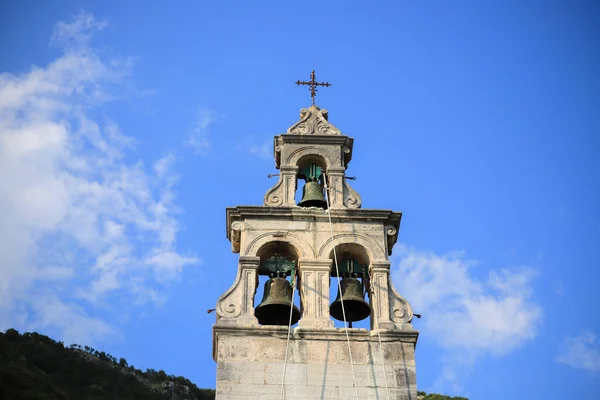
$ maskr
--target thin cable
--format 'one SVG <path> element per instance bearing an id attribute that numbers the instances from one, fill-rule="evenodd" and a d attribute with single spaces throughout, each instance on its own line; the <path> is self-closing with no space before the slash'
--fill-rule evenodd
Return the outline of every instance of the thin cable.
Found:
<path id="1" fill-rule="evenodd" d="M 383 370 L 386 393 L 387 400 L 390 399 L 388 382 L 387 381 L 387 375 L 386 371 L 383 351 L 382 347 L 382 343 L 378 324 L 378 320 L 379 316 L 377 315 L 377 311 L 374 312 L 375 322 L 375 328 L 377 332 L 379 342 L 379 346 L 381 361 L 382 368 Z M 374 285 L 370 284 L 370 295 L 372 301 L 373 299 L 373 286 Z M 371 273 L 369 270 L 369 278 L 370 282 L 373 282 Z M 375 306 L 373 310 L 377 310 L 377 306 Z"/>
<path id="2" fill-rule="evenodd" d="M 353 379 L 353 384 L 355 391 L 356 399 L 359 400 L 358 391 L 356 383 L 356 379 L 352 356 L 350 343 L 347 325 L 346 315 L 344 306 L 343 295 L 341 291 L 341 283 L 339 274 L 339 270 L 336 251 L 332 225 L 332 220 L 331 216 L 329 199 L 330 193 L 330 189 L 325 174 L 323 174 L 324 184 L 325 188 L 327 191 L 326 201 L 327 203 L 327 208 L 326 213 L 328 214 L 329 220 L 330 232 L 332 244 L 334 260 L 336 269 L 336 273 L 338 282 L 338 290 L 342 308 L 342 313 L 344 321 L 344 328 L 346 336 L 350 360 Z"/>
<path id="3" fill-rule="evenodd" d="M 294 304 L 294 297 L 296 284 L 296 280 L 295 269 L 294 271 L 294 275 L 292 279 L 292 290 L 291 303 L 289 319 L 288 331 L 285 351 L 284 366 L 280 395 L 280 399 L 284 400 L 284 392 L 285 384 L 286 372 L 288 353 L 288 349 L 290 340 L 292 321 L 293 310 Z"/>

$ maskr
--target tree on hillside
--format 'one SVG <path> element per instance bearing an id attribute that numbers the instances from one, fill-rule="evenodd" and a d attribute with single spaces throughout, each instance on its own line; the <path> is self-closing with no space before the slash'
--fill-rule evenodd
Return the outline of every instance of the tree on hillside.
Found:
<path id="1" fill-rule="evenodd" d="M 452 397 L 444 395 L 431 393 L 429 394 L 423 391 L 418 391 L 417 393 L 419 397 L 419 400 L 468 400 L 468 398 L 462 397 Z"/>
<path id="2" fill-rule="evenodd" d="M 82 399 L 99 400 L 103 399 L 120 400 L 146 399 L 151 400 L 214 400 L 215 396 L 213 389 L 200 389 L 186 378 L 169 376 L 163 371 L 149 373 L 140 371 L 130 366 L 124 358 L 118 359 L 107 353 L 75 344 L 68 347 L 46 336 L 35 333 L 28 333 L 21 335 L 15 329 L 9 329 L 5 333 L 0 332 L 0 399 L 19 400 L 78 400 Z"/>

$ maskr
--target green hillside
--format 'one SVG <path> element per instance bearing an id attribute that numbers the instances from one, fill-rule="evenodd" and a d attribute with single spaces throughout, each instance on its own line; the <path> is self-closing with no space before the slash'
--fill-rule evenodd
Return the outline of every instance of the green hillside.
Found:
<path id="1" fill-rule="evenodd" d="M 22 335 L 12 328 L 3 333 L 0 332 L 0 399 L 11 400 L 134 400 L 142 399 L 155 400 L 202 400 L 215 399 L 214 391 L 210 389 L 200 389 L 186 378 L 168 375 L 163 371 L 148 370 L 143 372 L 131 366 L 122 358 L 118 360 L 113 356 L 86 346 L 73 345 L 65 347 L 63 343 L 37 333 L 26 333 Z"/>
<path id="2" fill-rule="evenodd" d="M 438 394 L 428 394 L 422 391 L 418 391 L 418 399 L 416 400 L 468 400 L 467 398 L 463 397 L 452 397 L 444 395 Z"/>

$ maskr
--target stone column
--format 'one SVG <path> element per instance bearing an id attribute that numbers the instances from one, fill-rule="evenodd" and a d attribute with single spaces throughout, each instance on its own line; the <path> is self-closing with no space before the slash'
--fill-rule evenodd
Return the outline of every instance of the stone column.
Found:
<path id="1" fill-rule="evenodd" d="M 344 191 L 343 183 L 344 179 L 345 169 L 342 167 L 330 167 L 326 172 L 327 183 L 329 187 L 328 193 L 329 197 L 330 208 L 335 209 L 344 208 L 343 197 Z"/>
<path id="2" fill-rule="evenodd" d="M 392 329 L 396 326 L 391 319 L 390 308 L 389 277 L 389 272 L 390 262 L 373 262 L 369 267 L 371 278 L 370 284 L 371 288 L 371 292 L 370 296 L 372 309 L 371 329 Z"/>
<path id="3" fill-rule="evenodd" d="M 222 295 L 218 301 L 217 306 L 218 324 L 237 325 L 258 325 L 258 321 L 254 315 L 254 297 L 256 292 L 258 280 L 258 269 L 260 261 L 260 257 L 250 256 L 240 256 L 239 261 L 238 274 L 234 283 L 227 292 Z"/>
<path id="4" fill-rule="evenodd" d="M 333 322 L 330 318 L 329 313 L 330 291 L 330 275 L 332 260 L 315 260 L 299 259 L 298 264 L 300 276 L 300 294 L 302 305 L 302 316 L 297 326 L 301 327 L 320 328 L 333 326 Z"/>

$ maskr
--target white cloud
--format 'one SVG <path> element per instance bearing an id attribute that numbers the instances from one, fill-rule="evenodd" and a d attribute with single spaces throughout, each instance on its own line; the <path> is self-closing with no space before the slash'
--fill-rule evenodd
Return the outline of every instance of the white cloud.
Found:
<path id="1" fill-rule="evenodd" d="M 531 281 L 535 274 L 532 269 L 524 268 L 506 269 L 488 272 L 487 279 L 475 279 L 471 273 L 474 262 L 464 258 L 464 254 L 459 252 L 443 255 L 420 251 L 400 245 L 395 251 L 400 259 L 399 264 L 392 272 L 392 278 L 402 294 L 408 299 L 416 313 L 423 314 L 423 319 L 416 322 L 422 333 L 433 338 L 445 351 L 442 357 L 443 365 L 439 385 L 449 384 L 454 387 L 460 379 L 457 369 L 471 366 L 479 356 L 486 354 L 501 355 L 510 352 L 535 336 L 542 317 L 541 307 L 532 300 Z"/>
<path id="2" fill-rule="evenodd" d="M 246 141 L 242 143 L 238 143 L 236 149 L 238 150 L 259 158 L 268 160 L 273 159 L 272 140 L 268 140 L 258 144 L 254 137 L 255 136 L 250 136 Z"/>
<path id="3" fill-rule="evenodd" d="M 244 146 L 249 154 L 256 156 L 263 159 L 269 159 L 273 158 L 272 148 L 271 150 L 272 143 L 269 141 L 261 144 L 251 144 L 248 146 Z"/>
<path id="4" fill-rule="evenodd" d="M 107 28 L 109 24 L 105 21 L 97 21 L 93 15 L 84 13 L 83 12 L 68 21 L 60 21 L 55 25 L 51 43 L 55 44 L 73 51 L 73 48 L 87 50 L 89 42 L 94 32 Z"/>
<path id="5" fill-rule="evenodd" d="M 157 161 L 154 166 L 155 172 L 159 177 L 164 177 L 169 171 L 174 161 L 174 157 L 172 154 L 168 154 L 168 155 Z"/>
<path id="6" fill-rule="evenodd" d="M 132 297 L 132 301 L 161 299 L 161 295 L 147 283 L 156 283 L 156 277 L 175 277 L 184 266 L 198 262 L 196 257 L 180 255 L 175 248 L 178 229 L 172 189 L 177 180 L 171 171 L 174 156 L 168 155 L 155 163 L 153 172 L 140 161 L 130 162 L 136 140 L 121 133 L 116 123 L 91 117 L 95 107 L 130 92 L 131 86 L 127 79 L 131 72 L 131 62 L 125 59 L 103 58 L 88 45 L 92 32 L 106 28 L 106 23 L 99 23 L 90 14 L 80 14 L 70 21 L 57 24 L 52 41 L 63 46 L 65 53 L 45 67 L 35 67 L 23 74 L 0 73 L 0 222 L 0 328 L 35 329 L 41 328 L 53 330 L 64 339 L 92 340 L 117 331 L 109 322 L 92 317 L 94 306 L 116 292 L 120 298 Z"/>
<path id="7" fill-rule="evenodd" d="M 196 154 L 203 156 L 207 154 L 211 146 L 208 137 L 209 129 L 212 124 L 220 118 L 214 111 L 204 107 L 202 107 L 196 112 L 195 122 L 186 142 L 186 145 L 192 148 Z"/>
<path id="8" fill-rule="evenodd" d="M 97 338 L 118 335 L 118 331 L 107 322 L 99 318 L 91 317 L 81 305 L 74 302 L 69 302 L 62 299 L 56 294 L 46 292 L 42 295 L 36 298 L 32 298 L 29 304 L 29 312 L 35 313 L 36 318 L 28 320 L 27 327 L 31 330 L 38 331 L 47 329 L 60 331 L 61 339 L 68 343 L 89 343 L 90 338 Z"/>
<path id="9" fill-rule="evenodd" d="M 594 333 L 585 331 L 578 335 L 579 336 L 565 338 L 561 349 L 557 358 L 558 362 L 563 363 L 571 367 L 578 369 L 582 369 L 594 372 L 600 371 L 600 343 Z"/>
<path id="10" fill-rule="evenodd" d="M 273 157 L 273 155 L 268 143 L 262 143 L 264 144 L 260 145 L 253 144 L 248 147 L 248 152 L 252 155 L 265 159 L 269 159 Z"/>

